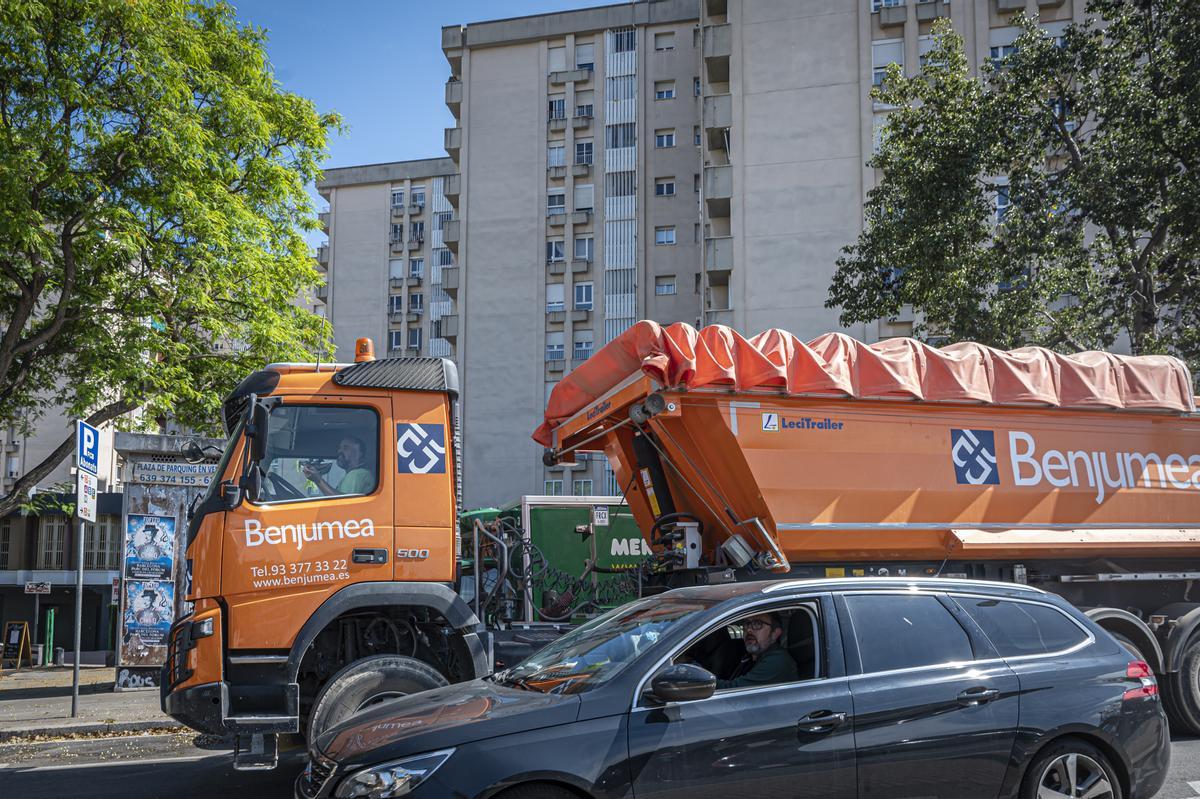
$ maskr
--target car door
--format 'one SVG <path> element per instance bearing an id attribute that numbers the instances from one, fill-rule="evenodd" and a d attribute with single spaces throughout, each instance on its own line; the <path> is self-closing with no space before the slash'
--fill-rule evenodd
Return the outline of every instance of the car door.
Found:
<path id="1" fill-rule="evenodd" d="M 951 603 L 933 593 L 903 592 L 853 593 L 837 597 L 854 711 L 854 735 L 858 768 L 858 797 L 864 799 L 995 797 L 1000 790 L 1010 758 L 1018 720 L 1019 694 L 1017 678 L 971 622 Z"/>
<path id="2" fill-rule="evenodd" d="M 825 797 L 829 799 L 851 799 L 856 796 L 851 701 L 846 681 L 836 615 L 831 600 L 827 596 L 813 606 L 820 608 L 822 639 L 818 646 L 823 667 L 816 678 L 789 683 L 718 691 L 709 699 L 656 705 L 639 695 L 630 716 L 629 745 L 633 792 L 636 799 L 714 799 L 741 795 L 771 797 Z M 709 626 L 676 652 L 683 650 L 713 630 Z M 645 686 L 659 667 L 671 661 L 667 658 L 646 674 Z"/>

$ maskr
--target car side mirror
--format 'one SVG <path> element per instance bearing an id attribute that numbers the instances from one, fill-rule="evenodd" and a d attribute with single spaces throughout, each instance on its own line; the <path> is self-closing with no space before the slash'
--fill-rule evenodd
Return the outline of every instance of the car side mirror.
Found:
<path id="1" fill-rule="evenodd" d="M 716 689 L 716 677 L 712 673 L 697 665 L 690 663 L 679 663 L 662 668 L 651 680 L 650 693 L 658 700 L 664 702 L 677 702 L 703 700 L 711 697 Z"/>

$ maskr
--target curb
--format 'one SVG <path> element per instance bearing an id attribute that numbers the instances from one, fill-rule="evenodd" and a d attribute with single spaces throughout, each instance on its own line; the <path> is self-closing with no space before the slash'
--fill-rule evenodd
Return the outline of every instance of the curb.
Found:
<path id="1" fill-rule="evenodd" d="M 168 718 L 160 720 L 148 720 L 128 722 L 95 722 L 15 730 L 0 730 L 0 744 L 6 743 L 14 739 L 21 739 L 39 736 L 59 738 L 77 735 L 93 735 L 133 733 L 149 730 L 163 730 L 175 732 L 185 732 L 187 728 Z"/>

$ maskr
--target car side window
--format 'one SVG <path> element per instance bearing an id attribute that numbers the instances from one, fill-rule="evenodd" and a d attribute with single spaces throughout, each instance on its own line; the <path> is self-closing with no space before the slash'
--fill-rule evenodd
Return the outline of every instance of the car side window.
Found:
<path id="1" fill-rule="evenodd" d="M 675 662 L 694 662 L 716 675 L 718 691 L 731 690 L 812 679 L 821 676 L 822 668 L 819 605 L 813 601 L 798 605 L 751 612 L 727 621 L 686 648 Z"/>
<path id="2" fill-rule="evenodd" d="M 850 595 L 843 598 L 850 617 L 860 657 L 863 673 L 869 673 L 973 660 L 974 655 L 969 636 L 959 623 L 934 595 L 881 595 Z"/>
<path id="3" fill-rule="evenodd" d="M 324 405 L 278 404 L 270 409 L 266 455 L 262 464 L 265 474 L 260 502 L 265 503 L 345 496 L 360 496 L 373 493 L 378 485 L 379 439 L 379 419 L 376 411 L 366 408 Z"/>
<path id="4" fill-rule="evenodd" d="M 953 597 L 982 629 L 1002 657 L 1045 654 L 1069 649 L 1087 640 L 1088 634 L 1060 610 L 1045 604 L 976 597 L 958 596 Z"/>

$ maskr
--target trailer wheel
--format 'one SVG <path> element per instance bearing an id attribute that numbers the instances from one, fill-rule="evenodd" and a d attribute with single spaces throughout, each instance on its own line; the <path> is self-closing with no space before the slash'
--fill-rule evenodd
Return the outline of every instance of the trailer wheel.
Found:
<path id="1" fill-rule="evenodd" d="M 1200 735 L 1200 633 L 1192 635 L 1182 653 L 1179 670 L 1167 676 L 1164 700 L 1173 731 Z"/>
<path id="2" fill-rule="evenodd" d="M 357 712 L 377 703 L 447 685 L 447 680 L 436 670 L 427 664 L 412 657 L 393 655 L 379 655 L 358 660 L 342 668 L 329 679 L 318 694 L 308 718 L 308 739 L 311 743 L 320 734 Z"/>

